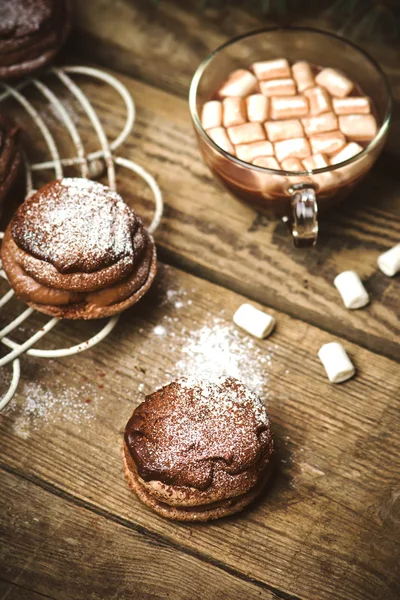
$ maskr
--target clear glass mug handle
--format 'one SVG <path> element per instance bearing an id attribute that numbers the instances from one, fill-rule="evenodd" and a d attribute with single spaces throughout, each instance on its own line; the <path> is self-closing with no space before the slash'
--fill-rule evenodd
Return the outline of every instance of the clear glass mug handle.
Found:
<path id="1" fill-rule="evenodd" d="M 315 190 L 311 187 L 302 187 L 297 189 L 292 189 L 291 204 L 291 214 L 288 220 L 292 235 L 295 247 L 310 247 L 316 244 L 318 233 L 318 208 Z"/>

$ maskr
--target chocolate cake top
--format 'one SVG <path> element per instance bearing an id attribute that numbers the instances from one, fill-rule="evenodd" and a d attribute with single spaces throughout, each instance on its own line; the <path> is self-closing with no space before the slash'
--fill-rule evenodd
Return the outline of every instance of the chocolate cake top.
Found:
<path id="1" fill-rule="evenodd" d="M 43 261 L 50 263 L 61 273 L 73 273 L 77 272 L 92 273 L 121 261 L 134 263 L 145 247 L 147 239 L 147 234 L 139 217 L 126 205 L 118 194 L 100 183 L 80 178 L 65 178 L 47 184 L 27 199 L 18 210 L 11 223 L 11 230 L 14 241 L 22 250 Z"/>
<path id="2" fill-rule="evenodd" d="M 53 17 L 55 4 L 54 0 L 8 0 L 0 3 L 0 38 L 10 37 L 8 36 L 20 37 L 28 35 L 36 32 L 48 21 Z"/>
<path id="3" fill-rule="evenodd" d="M 158 480 L 166 484 L 193 487 L 203 490 L 212 485 L 214 469 L 219 468 L 230 474 L 237 474 L 255 466 L 265 451 L 272 450 L 270 425 L 266 410 L 260 399 L 243 384 L 234 378 L 222 376 L 208 381 L 187 378 L 176 381 L 147 396 L 144 402 L 137 407 L 127 425 L 125 432 L 125 442 L 141 476 L 145 481 Z"/>

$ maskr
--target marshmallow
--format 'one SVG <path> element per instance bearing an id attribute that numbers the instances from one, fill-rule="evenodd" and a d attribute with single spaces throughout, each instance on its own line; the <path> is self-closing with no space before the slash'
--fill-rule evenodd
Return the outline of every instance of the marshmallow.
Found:
<path id="1" fill-rule="evenodd" d="M 252 161 L 252 164 L 269 169 L 280 170 L 280 166 L 276 158 L 271 156 L 272 157 L 258 157 Z"/>
<path id="2" fill-rule="evenodd" d="M 297 95 L 299 96 L 283 96 L 281 97 L 277 96 L 271 98 L 271 109 L 270 113 L 272 119 L 288 119 L 306 116 L 308 113 L 308 102 L 306 97 Z"/>
<path id="3" fill-rule="evenodd" d="M 275 325 L 275 321 L 274 317 L 256 308 L 249 304 L 245 303 L 238 308 L 233 317 L 233 322 L 239 327 L 251 335 L 260 339 L 266 338 L 272 331 Z"/>
<path id="4" fill-rule="evenodd" d="M 297 85 L 298 92 L 302 92 L 306 89 L 315 86 L 314 77 L 310 64 L 304 61 L 300 61 L 293 64 L 292 69 L 293 77 Z"/>
<path id="5" fill-rule="evenodd" d="M 379 256 L 377 262 L 380 269 L 384 274 L 391 277 L 395 275 L 400 271 L 400 244 L 398 244 L 392 248 Z"/>
<path id="6" fill-rule="evenodd" d="M 334 111 L 337 115 L 356 114 L 368 114 L 371 112 L 370 107 L 370 101 L 368 97 L 355 97 L 351 97 L 343 98 L 333 98 L 332 102 Z"/>
<path id="7" fill-rule="evenodd" d="M 225 128 L 233 126 L 242 124 L 246 122 L 246 112 L 244 99 L 240 97 L 226 97 L 223 101 L 223 124 Z"/>
<path id="8" fill-rule="evenodd" d="M 341 73 L 334 69 L 330 68 L 326 68 L 321 70 L 318 74 L 315 79 L 317 84 L 327 89 L 329 93 L 333 96 L 342 98 L 348 95 L 352 90 L 354 86 L 353 82 Z"/>
<path id="9" fill-rule="evenodd" d="M 319 193 L 324 193 L 331 190 L 337 186 L 339 182 L 338 175 L 334 172 L 329 171 L 324 173 L 314 174 L 312 175 L 311 180 Z M 317 169 L 321 169 L 329 166 L 327 159 L 323 154 L 316 154 L 302 160 L 302 163 L 304 168 L 309 171 L 313 171 Z"/>
<path id="10" fill-rule="evenodd" d="M 326 159 L 322 154 L 316 154 L 302 160 L 302 163 L 305 170 L 310 171 L 327 167 L 329 164 Z"/>
<path id="11" fill-rule="evenodd" d="M 331 132 L 326 132 L 313 135 L 309 138 L 313 154 L 326 154 L 330 155 L 338 152 L 344 147 L 346 143 L 346 139 L 341 131 L 335 131 Z"/>
<path id="12" fill-rule="evenodd" d="M 356 141 L 370 141 L 376 136 L 378 129 L 376 121 L 373 115 L 369 114 L 367 115 L 354 114 L 348 115 L 339 116 L 339 129 L 349 138 Z"/>
<path id="13" fill-rule="evenodd" d="M 338 120 L 336 116 L 333 112 L 326 112 L 324 114 L 307 118 L 302 118 L 302 122 L 306 135 L 312 135 L 318 133 L 324 132 L 333 131 L 338 129 Z"/>
<path id="14" fill-rule="evenodd" d="M 256 62 L 252 64 L 253 71 L 259 80 L 267 80 L 279 78 L 286 78 L 291 76 L 290 66 L 286 59 L 277 59 L 268 61 Z"/>
<path id="15" fill-rule="evenodd" d="M 272 156 L 274 153 L 274 151 L 272 143 L 268 141 L 262 141 L 246 144 L 240 144 L 235 147 L 236 155 L 238 158 L 246 162 L 251 162 L 255 158 L 262 156 Z"/>
<path id="16" fill-rule="evenodd" d="M 299 158 L 301 159 L 310 156 L 311 152 L 309 143 L 306 138 L 302 137 L 300 138 L 295 138 L 281 141 L 274 143 L 275 154 L 279 162 L 289 157 Z"/>
<path id="17" fill-rule="evenodd" d="M 318 352 L 318 356 L 324 367 L 327 374 L 328 378 L 331 383 L 341 383 L 351 378 L 355 373 L 355 367 L 351 362 L 342 344 L 335 342 L 331 342 L 323 345 Z"/>
<path id="18" fill-rule="evenodd" d="M 366 306 L 369 302 L 369 296 L 363 285 L 361 280 L 357 273 L 349 270 L 350 271 L 345 271 L 336 276 L 334 280 L 334 284 L 342 297 L 345 307 L 351 309 L 357 309 Z"/>
<path id="19" fill-rule="evenodd" d="M 327 112 L 332 110 L 332 105 L 331 98 L 325 89 L 317 86 L 305 90 L 304 94 L 307 98 L 309 102 L 310 112 L 311 116 L 318 115 L 322 113 Z"/>
<path id="20" fill-rule="evenodd" d="M 294 80 L 290 78 L 285 79 L 280 79 L 261 81 L 259 85 L 262 94 L 266 96 L 272 96 L 276 95 L 285 96 L 292 96 L 296 94 L 296 86 Z"/>
<path id="21" fill-rule="evenodd" d="M 207 102 L 203 105 L 202 112 L 201 120 L 203 128 L 207 130 L 216 127 L 220 127 L 222 123 L 222 106 L 221 102 L 214 100 Z"/>
<path id="22" fill-rule="evenodd" d="M 273 121 L 269 121 L 264 124 L 267 134 L 269 140 L 274 141 L 278 141 L 293 138 L 303 137 L 304 135 L 303 127 L 298 119 L 290 119 L 292 120 Z"/>
<path id="23" fill-rule="evenodd" d="M 285 159 L 281 162 L 281 166 L 283 170 L 290 171 L 302 171 L 305 169 L 304 168 L 300 160 L 296 158 L 290 157 Z"/>
<path id="24" fill-rule="evenodd" d="M 340 163 L 345 161 L 361 152 L 364 148 L 355 142 L 350 142 L 341 150 L 330 158 L 331 165 Z"/>
<path id="25" fill-rule="evenodd" d="M 217 128 L 207 129 L 207 133 L 212 140 L 221 148 L 225 151 L 229 153 L 234 155 L 234 150 L 233 146 L 230 141 L 225 129 L 222 127 L 215 127 Z"/>
<path id="26" fill-rule="evenodd" d="M 250 122 L 262 122 L 266 121 L 268 117 L 269 99 L 262 94 L 254 94 L 247 97 L 246 99 L 247 117 Z"/>
<path id="27" fill-rule="evenodd" d="M 257 79 L 250 71 L 243 69 L 238 69 L 230 74 L 228 78 L 218 92 L 220 97 L 239 96 L 243 97 L 253 92 L 257 85 Z"/>
<path id="28" fill-rule="evenodd" d="M 228 134 L 231 141 L 234 145 L 249 143 L 257 141 L 265 140 L 265 133 L 263 128 L 261 124 L 257 122 L 252 123 L 247 123 L 240 125 L 234 126 L 227 129 Z"/>

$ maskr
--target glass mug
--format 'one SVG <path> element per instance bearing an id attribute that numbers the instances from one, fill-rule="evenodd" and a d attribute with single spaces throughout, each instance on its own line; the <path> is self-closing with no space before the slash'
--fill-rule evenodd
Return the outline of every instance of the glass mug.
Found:
<path id="1" fill-rule="evenodd" d="M 378 64 L 362 50 L 338 36 L 309 28 L 274 28 L 261 30 L 237 37 L 218 48 L 199 66 L 192 79 L 189 95 L 190 111 L 202 157 L 215 176 L 238 198 L 250 204 L 258 211 L 281 218 L 289 223 L 295 247 L 315 245 L 318 232 L 318 212 L 322 212 L 343 200 L 370 169 L 380 154 L 386 138 L 390 121 L 392 100 L 388 81 Z M 199 114 L 204 103 L 212 98 L 223 82 L 231 72 L 239 68 L 247 68 L 253 62 L 287 57 L 290 64 L 302 60 L 317 66 L 335 68 L 344 73 L 358 85 L 364 94 L 372 99 L 378 124 L 378 131 L 375 137 L 360 153 L 349 159 L 334 165 L 310 171 L 290 171 L 276 170 L 247 163 L 221 149 L 207 134 L 201 124 Z"/>

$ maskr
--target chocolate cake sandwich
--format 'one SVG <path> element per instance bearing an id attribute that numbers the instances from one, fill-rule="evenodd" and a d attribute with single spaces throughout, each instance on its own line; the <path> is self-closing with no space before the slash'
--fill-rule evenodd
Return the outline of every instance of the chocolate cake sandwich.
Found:
<path id="1" fill-rule="evenodd" d="M 236 379 L 225 376 L 206 381 L 188 378 L 175 381 L 150 395 L 136 408 L 126 426 L 123 447 L 123 460 L 126 478 L 130 487 L 146 505 L 161 515 L 170 519 L 182 521 L 207 521 L 238 512 L 254 500 L 263 490 L 270 471 L 273 443 L 269 419 L 265 408 L 258 396 Z"/>
<path id="2" fill-rule="evenodd" d="M 19 128 L 6 118 L 0 114 L 0 215 L 2 210 L 4 199 L 12 186 L 18 175 L 21 162 L 20 146 L 19 141 Z"/>
<path id="3" fill-rule="evenodd" d="M 71 21 L 70 0 L 0 0 L 0 79 L 16 78 L 30 74 L 48 64 L 55 56 L 63 44 L 69 32 Z"/>
<path id="4" fill-rule="evenodd" d="M 154 242 L 141 220 L 124 202 L 118 194 L 102 184 L 81 178 L 65 178 L 47 184 L 27 199 L 18 210 L 5 232 L 1 254 L 4 269 L 11 285 L 19 298 L 38 311 L 60 318 L 79 319 L 91 319 L 111 316 L 124 310 L 138 301 L 148 290 L 156 274 L 156 252 Z"/>

